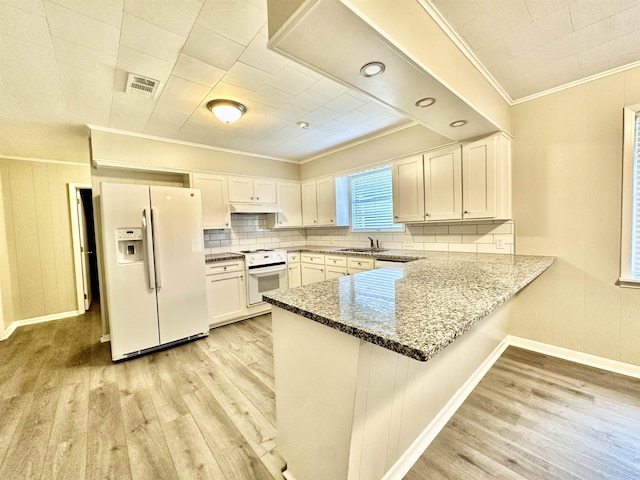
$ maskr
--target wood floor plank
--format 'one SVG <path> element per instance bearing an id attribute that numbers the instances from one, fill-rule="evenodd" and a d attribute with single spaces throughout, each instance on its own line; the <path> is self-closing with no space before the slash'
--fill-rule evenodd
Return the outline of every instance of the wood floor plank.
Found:
<path id="1" fill-rule="evenodd" d="M 41 391 L 38 395 L 34 395 L 33 400 L 23 415 L 11 439 L 11 443 L 0 468 L 0 479 L 19 479 L 24 480 L 41 478 L 44 459 L 43 452 L 46 451 L 60 394 L 60 389 L 47 389 Z"/>
<path id="2" fill-rule="evenodd" d="M 168 449 L 167 444 L 154 408 L 150 391 L 145 389 L 128 393 L 121 397 L 122 407 L 131 473 L 134 480 L 158 479 L 175 480 L 179 478 Z"/>
<path id="3" fill-rule="evenodd" d="M 174 463 L 179 474 L 180 480 L 227 480 L 192 416 L 188 414 L 162 425 Z"/>
<path id="4" fill-rule="evenodd" d="M 34 395 L 31 393 L 26 395 L 8 398 L 0 401 L 0 465 L 1 465 L 11 444 L 11 440 L 16 432 L 19 424 L 24 413 L 34 401 Z"/>
<path id="5" fill-rule="evenodd" d="M 123 417 L 120 402 L 120 390 L 115 382 L 95 389 L 90 390 L 89 399 L 88 434 L 87 455 L 87 472 L 86 479 L 91 480 L 115 479 L 122 480 L 131 480 L 131 473 Z"/>
<path id="6" fill-rule="evenodd" d="M 187 389 L 184 389 L 183 377 L 178 366 L 178 362 L 175 355 L 171 351 L 167 350 L 153 355 L 149 357 L 148 368 L 149 383 L 154 392 L 153 401 L 161 422 L 166 423 L 188 414 L 189 410 L 183 398 L 184 394 L 193 389 L 190 383 Z"/>
<path id="7" fill-rule="evenodd" d="M 62 387 L 45 458 L 41 480 L 64 479 L 80 479 L 86 477 L 86 466 L 87 446 L 89 389 L 87 383 L 75 383 Z"/>
<path id="8" fill-rule="evenodd" d="M 276 427 L 262 415 L 237 386 L 220 370 L 212 367 L 207 367 L 200 370 L 199 374 L 208 389 L 214 396 L 224 411 L 258 456 L 262 456 L 275 448 Z"/>
<path id="9" fill-rule="evenodd" d="M 34 391 L 37 385 L 38 380 L 41 371 L 45 365 L 43 359 L 48 359 L 51 345 L 43 345 L 32 351 L 22 363 L 18 365 L 14 373 L 5 385 L 2 391 L 2 400 L 14 396 L 20 396 Z"/>
<path id="10" fill-rule="evenodd" d="M 218 403 L 212 393 L 205 389 L 199 389 L 186 395 L 185 399 L 190 409 L 191 413 L 221 468 L 227 480 L 273 480 L 272 476 L 249 445 Z"/>
<path id="11" fill-rule="evenodd" d="M 254 375 L 231 354 L 223 350 L 212 352 L 209 356 L 212 361 L 212 365 L 222 371 L 244 392 L 247 397 L 260 412 L 274 425 L 276 424 L 275 407 L 275 393 Z"/>

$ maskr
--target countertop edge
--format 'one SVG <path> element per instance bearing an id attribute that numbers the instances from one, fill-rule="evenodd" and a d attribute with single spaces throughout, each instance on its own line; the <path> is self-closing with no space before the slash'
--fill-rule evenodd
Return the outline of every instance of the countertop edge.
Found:
<path id="1" fill-rule="evenodd" d="M 263 298 L 266 302 L 311 320 L 325 325 L 360 339 L 422 362 L 428 361 L 452 343 L 458 338 L 466 333 L 474 326 L 489 315 L 551 267 L 555 261 L 556 257 L 534 255 L 542 260 L 548 260 L 526 278 L 498 297 L 480 314 L 466 319 L 456 330 L 452 336 L 443 337 L 428 350 L 416 349 L 404 344 L 357 327 L 333 320 L 324 316 L 288 304 L 275 299 L 270 298 L 266 294 Z"/>

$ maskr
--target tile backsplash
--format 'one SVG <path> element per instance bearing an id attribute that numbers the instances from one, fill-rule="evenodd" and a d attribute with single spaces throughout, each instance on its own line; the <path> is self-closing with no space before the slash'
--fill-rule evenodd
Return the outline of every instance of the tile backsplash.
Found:
<path id="1" fill-rule="evenodd" d="M 376 238 L 384 248 L 391 249 L 514 254 L 515 225 L 513 221 L 500 221 L 454 222 L 425 225 L 407 225 L 404 233 L 352 233 L 348 227 L 342 228 L 337 227 L 298 229 L 267 229 L 267 214 L 232 214 L 232 228 L 228 230 L 205 230 L 204 235 L 206 253 L 213 253 L 263 248 L 283 248 L 295 246 L 321 246 L 368 247 L 370 243 L 368 237 Z"/>
<path id="2" fill-rule="evenodd" d="M 204 241 L 206 253 L 214 253 L 269 248 L 274 249 L 306 245 L 305 229 L 267 229 L 267 214 L 231 214 L 231 230 L 204 230 Z"/>

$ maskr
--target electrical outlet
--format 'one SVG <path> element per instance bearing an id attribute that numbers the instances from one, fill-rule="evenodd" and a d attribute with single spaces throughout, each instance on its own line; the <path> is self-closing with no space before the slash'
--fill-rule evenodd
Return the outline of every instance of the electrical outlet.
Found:
<path id="1" fill-rule="evenodd" d="M 410 248 L 414 247 L 414 243 L 413 243 L 412 239 L 406 239 L 408 240 L 404 240 L 403 245 L 404 248 Z"/>
<path id="2" fill-rule="evenodd" d="M 496 237 L 495 239 L 495 243 L 496 249 L 504 249 L 505 247 L 504 243 L 504 239 L 501 237 Z"/>

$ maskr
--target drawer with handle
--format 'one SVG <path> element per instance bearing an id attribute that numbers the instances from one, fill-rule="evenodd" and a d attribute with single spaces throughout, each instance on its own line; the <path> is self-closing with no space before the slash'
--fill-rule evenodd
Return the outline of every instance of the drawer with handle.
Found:
<path id="1" fill-rule="evenodd" d="M 304 263 L 311 263 L 315 264 L 324 265 L 324 255 L 314 254 L 309 254 L 303 253 L 301 256 L 301 261 Z"/>
<path id="2" fill-rule="evenodd" d="M 244 271 L 244 262 L 241 260 L 237 261 L 229 262 L 217 262 L 211 263 L 206 265 L 206 275 L 213 275 L 218 274 L 229 273 L 239 271 Z"/>
<path id="3" fill-rule="evenodd" d="M 333 266 L 346 267 L 347 265 L 347 257 L 343 256 L 327 256 L 329 255 L 325 256 L 325 265 L 329 266 Z"/>
<path id="4" fill-rule="evenodd" d="M 348 267 L 358 269 L 373 269 L 374 265 L 375 259 L 371 258 L 348 257 Z"/>

